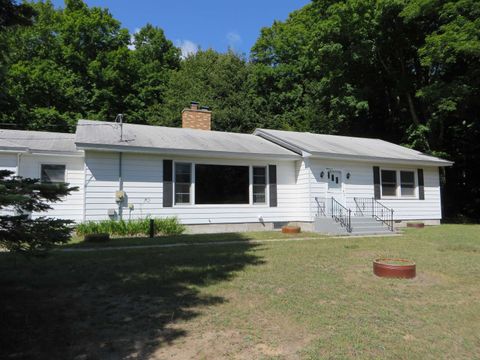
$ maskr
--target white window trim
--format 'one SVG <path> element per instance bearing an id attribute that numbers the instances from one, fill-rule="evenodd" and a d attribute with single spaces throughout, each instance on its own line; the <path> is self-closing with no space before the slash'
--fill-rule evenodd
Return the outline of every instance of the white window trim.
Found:
<path id="1" fill-rule="evenodd" d="M 417 171 L 412 169 L 399 169 L 398 172 L 398 182 L 399 190 L 398 188 L 399 193 L 399 197 L 402 199 L 418 199 L 419 197 L 418 182 L 417 176 L 418 177 Z M 413 174 L 413 188 L 414 192 L 413 195 L 402 195 L 401 192 L 401 177 L 400 175 L 402 171 L 405 172 L 412 172 Z"/>
<path id="2" fill-rule="evenodd" d="M 249 207 L 254 206 L 260 208 L 268 208 L 270 201 L 269 195 L 270 193 L 269 170 L 268 164 L 254 165 L 242 163 L 232 165 L 230 164 L 220 162 L 218 163 L 197 161 L 181 160 L 173 160 L 172 179 L 173 183 L 172 202 L 174 208 L 189 208 L 193 207 L 198 208 L 212 208 L 221 207 L 225 208 L 232 207 Z M 236 166 L 245 166 L 249 168 L 249 204 L 195 204 L 195 164 L 215 165 Z M 191 168 L 190 203 L 181 203 L 177 204 L 175 201 L 176 187 L 176 163 L 190 164 Z M 266 186 L 265 203 L 253 203 L 253 167 L 266 167 Z"/>
<path id="3" fill-rule="evenodd" d="M 251 199 L 250 204 L 254 206 L 265 206 L 269 204 L 270 183 L 269 180 L 269 166 L 267 165 L 254 165 L 250 166 L 250 187 L 249 185 L 251 195 Z M 260 202 L 254 203 L 253 198 L 253 169 L 254 167 L 259 168 L 265 168 L 265 202 Z"/>
<path id="4" fill-rule="evenodd" d="M 418 179 L 418 175 L 416 169 L 406 168 L 399 169 L 397 168 L 380 168 L 380 185 L 381 199 L 392 200 L 419 200 Z M 383 193 L 382 171 L 394 171 L 396 175 L 396 181 L 395 196 L 384 196 Z M 413 172 L 414 176 L 414 195 L 401 195 L 401 182 L 400 173 L 401 171 L 408 172 Z"/>
<path id="5" fill-rule="evenodd" d="M 173 164 L 173 172 L 172 176 L 173 186 L 173 193 L 172 191 L 173 202 L 172 202 L 174 206 L 183 206 L 187 205 L 187 206 L 192 204 L 192 193 L 193 193 L 194 196 L 194 190 L 192 191 L 192 189 L 194 182 L 194 172 L 195 166 L 194 168 L 193 163 L 186 161 L 174 161 Z M 187 203 L 176 203 L 176 168 L 177 164 L 189 164 L 190 166 L 190 185 L 189 190 L 190 196 L 189 200 L 191 200 Z"/>
<path id="6" fill-rule="evenodd" d="M 46 160 L 48 161 L 43 161 L 40 163 L 39 163 L 37 171 L 38 177 L 39 180 L 40 178 L 40 183 L 44 183 L 42 180 L 42 166 L 45 165 L 54 165 L 65 166 L 64 179 L 63 183 L 69 183 L 68 178 L 68 169 L 67 164 L 63 162 L 54 161 L 50 161 Z"/>

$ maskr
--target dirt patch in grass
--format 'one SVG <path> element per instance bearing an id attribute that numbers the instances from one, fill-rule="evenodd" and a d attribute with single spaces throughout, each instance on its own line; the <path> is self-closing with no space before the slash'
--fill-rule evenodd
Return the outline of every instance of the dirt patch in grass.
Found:
<path id="1" fill-rule="evenodd" d="M 313 339 L 312 335 L 306 334 L 304 330 L 286 323 L 279 328 L 278 323 L 283 321 L 277 319 L 273 322 L 269 321 L 270 327 L 267 322 L 258 322 L 258 328 L 252 331 L 247 329 L 234 329 L 214 330 L 204 324 L 203 328 L 198 326 L 188 327 L 185 336 L 168 344 L 165 344 L 153 354 L 153 359 L 223 359 L 227 358 L 240 359 L 259 359 L 275 357 L 290 359 L 301 359 L 300 352 Z M 172 325 L 173 330 L 177 327 L 185 329 L 185 324 Z"/>
<path id="2" fill-rule="evenodd" d="M 455 245 L 446 245 L 438 248 L 439 251 L 443 252 L 454 251 L 472 253 L 479 253 L 480 255 L 480 246 L 479 246 L 459 244 Z"/>

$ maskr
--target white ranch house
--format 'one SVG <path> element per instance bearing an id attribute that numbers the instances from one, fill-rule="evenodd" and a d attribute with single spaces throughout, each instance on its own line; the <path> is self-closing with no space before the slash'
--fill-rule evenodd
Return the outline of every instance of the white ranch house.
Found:
<path id="1" fill-rule="evenodd" d="M 65 182 L 80 188 L 55 206 L 47 215 L 79 221 L 175 216 L 193 232 L 213 232 L 276 229 L 288 223 L 300 224 L 303 229 L 335 233 L 384 233 L 409 221 L 420 220 L 427 224 L 439 224 L 442 217 L 439 174 L 440 167 L 451 166 L 451 162 L 381 140 L 262 129 L 258 129 L 252 134 L 244 134 L 210 131 L 210 111 L 193 106 L 183 112 L 183 128 L 174 128 L 83 120 L 78 121 L 76 134 L 10 130 L 0 130 L 0 169 L 8 169 L 23 177 L 39 178 L 45 182 Z"/>

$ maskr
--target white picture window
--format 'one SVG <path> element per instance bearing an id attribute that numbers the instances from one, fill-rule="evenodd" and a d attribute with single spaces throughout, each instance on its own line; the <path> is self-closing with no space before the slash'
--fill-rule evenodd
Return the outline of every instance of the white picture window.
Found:
<path id="1" fill-rule="evenodd" d="M 195 164 L 195 204 L 211 205 L 226 204 L 249 204 L 249 166 L 227 165 Z"/>

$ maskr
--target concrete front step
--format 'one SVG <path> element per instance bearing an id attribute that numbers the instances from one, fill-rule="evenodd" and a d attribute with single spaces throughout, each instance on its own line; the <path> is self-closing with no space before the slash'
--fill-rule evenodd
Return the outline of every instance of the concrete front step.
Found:
<path id="1" fill-rule="evenodd" d="M 340 225 L 340 223 L 335 222 L 335 220 L 330 217 L 316 217 L 314 224 L 314 228 L 316 232 L 339 235 L 365 235 L 388 234 L 393 233 L 383 223 L 374 219 L 370 217 L 352 217 L 351 222 L 352 232 L 348 233 L 345 228 Z"/>
<path id="2" fill-rule="evenodd" d="M 371 230 L 359 231 L 351 230 L 353 231 L 349 234 L 352 235 L 370 235 L 391 234 L 395 234 L 395 233 L 387 229 L 383 229 L 385 230 Z"/>

